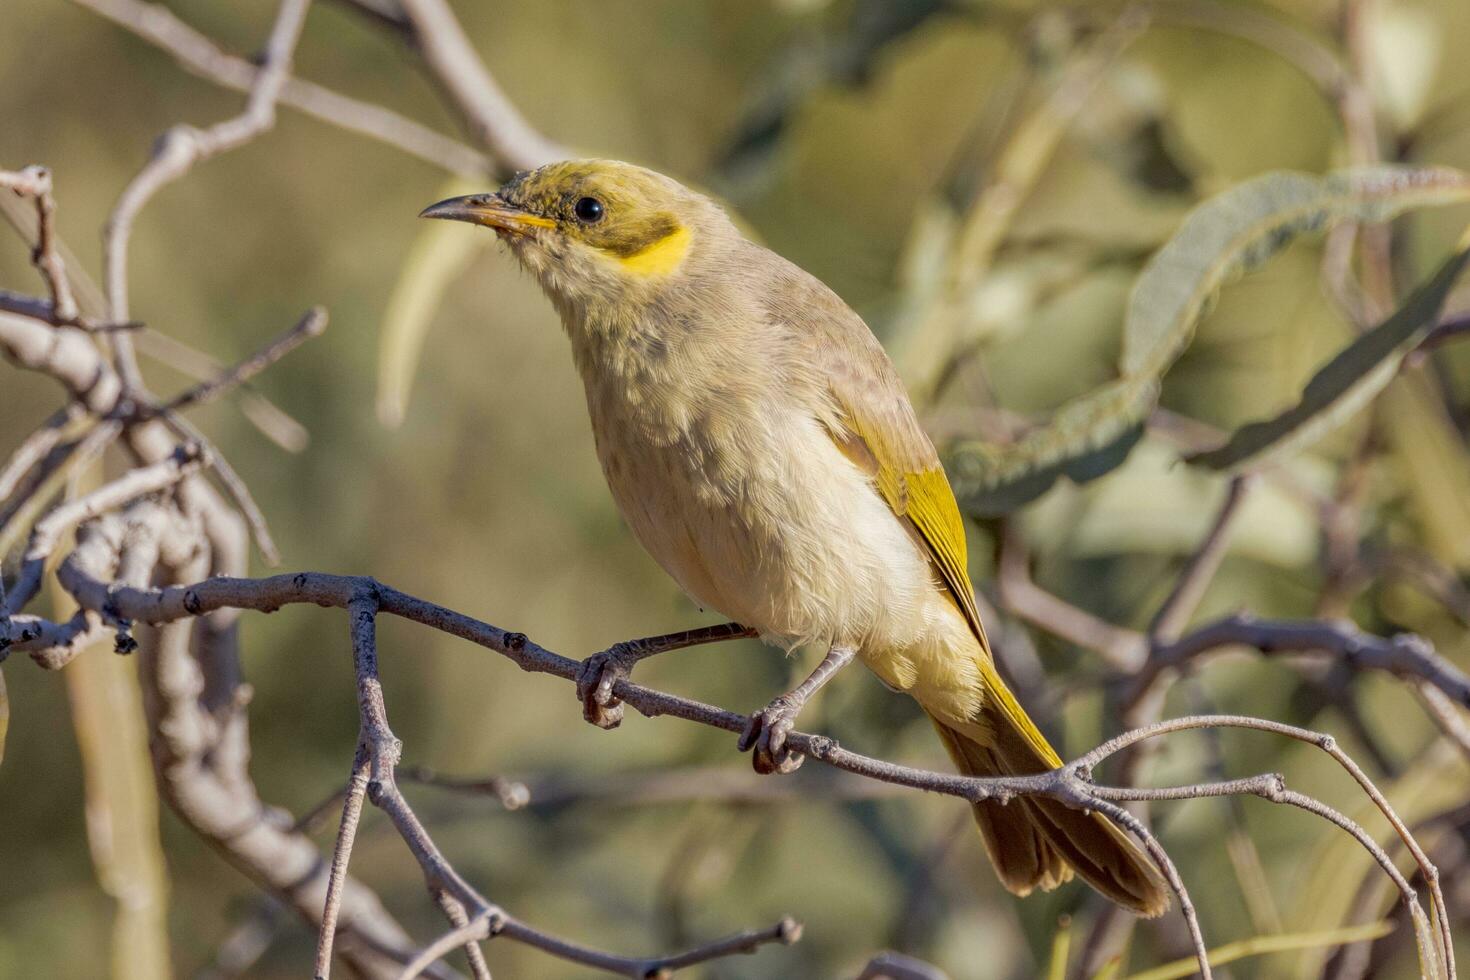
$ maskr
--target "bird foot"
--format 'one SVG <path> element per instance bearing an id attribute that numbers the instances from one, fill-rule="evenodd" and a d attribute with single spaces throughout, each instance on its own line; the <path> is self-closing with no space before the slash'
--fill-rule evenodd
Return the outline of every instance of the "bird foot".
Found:
<path id="1" fill-rule="evenodd" d="M 788 774 L 798 769 L 804 760 L 804 755 L 790 750 L 786 744 L 786 736 L 793 730 L 795 721 L 803 703 L 787 694 L 776 698 L 764 708 L 753 714 L 738 743 L 739 751 L 753 750 L 752 763 L 756 772 L 763 774 Z"/>
<path id="2" fill-rule="evenodd" d="M 618 681 L 630 677 L 632 668 L 640 659 L 634 644 L 624 642 L 592 655 L 582 662 L 576 681 L 577 695 L 583 706 L 583 715 L 585 720 L 603 729 L 617 728 L 623 717 L 622 701 L 614 695 L 613 688 Z"/>

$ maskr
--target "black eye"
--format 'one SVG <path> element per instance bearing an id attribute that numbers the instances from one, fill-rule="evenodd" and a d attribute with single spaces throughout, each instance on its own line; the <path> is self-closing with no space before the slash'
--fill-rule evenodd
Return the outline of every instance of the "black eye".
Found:
<path id="1" fill-rule="evenodd" d="M 605 209 L 601 201 L 592 197 L 582 197 L 575 204 L 573 209 L 577 219 L 587 223 L 594 223 L 600 220 L 604 215 Z"/>

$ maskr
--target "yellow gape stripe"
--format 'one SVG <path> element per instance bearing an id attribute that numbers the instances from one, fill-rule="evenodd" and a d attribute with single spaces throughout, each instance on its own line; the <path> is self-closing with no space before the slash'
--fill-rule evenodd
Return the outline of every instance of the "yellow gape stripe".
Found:
<path id="1" fill-rule="evenodd" d="M 621 266 L 628 272 L 635 275 L 649 277 L 665 275 L 674 271 L 681 265 L 689 250 L 691 233 L 687 227 L 681 226 L 672 232 L 637 252 L 617 259 Z"/>

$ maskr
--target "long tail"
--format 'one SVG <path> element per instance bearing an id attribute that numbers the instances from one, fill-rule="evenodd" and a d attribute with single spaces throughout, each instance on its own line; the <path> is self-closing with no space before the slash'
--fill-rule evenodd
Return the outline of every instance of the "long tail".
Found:
<path id="1" fill-rule="evenodd" d="M 1017 895 L 1026 895 L 1035 889 L 1051 890 L 1077 874 L 1101 894 L 1138 915 L 1154 918 L 1169 908 L 1169 891 L 1156 867 L 1125 834 L 1103 815 L 1073 809 L 1055 801 L 1022 797 L 1005 804 L 986 802 L 973 805 L 974 815 L 988 853 L 1004 886 Z M 1045 771 L 1061 765 L 1061 760 L 1035 727 L 993 668 L 987 669 L 987 698 L 977 720 L 959 725 L 927 712 L 959 771 L 973 776 L 1022 775 Z"/>

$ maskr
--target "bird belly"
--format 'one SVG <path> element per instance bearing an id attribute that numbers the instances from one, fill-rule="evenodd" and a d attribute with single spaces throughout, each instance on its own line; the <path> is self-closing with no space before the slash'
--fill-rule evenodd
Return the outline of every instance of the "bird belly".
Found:
<path id="1" fill-rule="evenodd" d="M 821 424 L 802 414 L 771 422 L 769 414 L 755 413 L 706 442 L 689 436 L 667 441 L 640 436 L 637 427 L 619 425 L 613 412 L 594 422 L 600 458 L 614 498 L 634 534 L 652 556 L 698 604 L 757 630 L 766 641 L 790 649 L 804 644 L 851 647 L 886 686 L 911 694 L 931 712 L 961 727 L 978 717 L 985 691 L 980 659 L 988 656 L 907 523 L 895 515 L 865 472 L 840 451 Z"/>
<path id="2" fill-rule="evenodd" d="M 803 413 L 769 409 L 729 423 L 724 433 L 701 426 L 704 438 L 689 433 L 663 444 L 605 417 L 598 431 L 599 456 L 616 502 L 639 541 L 694 600 L 760 632 L 768 641 L 790 648 L 806 643 L 847 645 L 859 649 L 904 649 L 919 642 L 929 626 L 935 579 L 926 556 L 862 471 L 839 450 L 821 424 Z"/>

